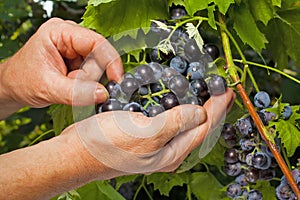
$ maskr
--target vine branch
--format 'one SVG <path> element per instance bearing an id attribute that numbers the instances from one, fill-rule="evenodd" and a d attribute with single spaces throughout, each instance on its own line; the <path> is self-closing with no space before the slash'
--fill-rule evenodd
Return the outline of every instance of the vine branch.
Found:
<path id="1" fill-rule="evenodd" d="M 268 146 L 282 171 L 286 178 L 291 188 L 299 200 L 300 198 L 300 192 L 296 183 L 292 175 L 283 158 L 279 152 L 275 143 L 268 137 L 269 135 L 267 128 L 263 124 L 253 105 L 240 81 L 240 79 L 235 67 L 235 65 L 232 56 L 230 45 L 229 37 L 227 33 L 226 25 L 222 14 L 220 12 L 218 16 L 219 18 L 219 23 L 223 25 L 220 27 L 222 42 L 223 47 L 226 61 L 228 70 L 227 71 L 233 81 L 237 83 L 236 88 L 243 101 L 244 104 L 248 110 L 253 120 L 256 125 L 261 136 Z"/>

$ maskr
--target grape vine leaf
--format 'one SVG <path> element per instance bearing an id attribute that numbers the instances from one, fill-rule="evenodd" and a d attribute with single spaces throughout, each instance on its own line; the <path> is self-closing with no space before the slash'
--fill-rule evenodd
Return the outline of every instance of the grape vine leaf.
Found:
<path id="1" fill-rule="evenodd" d="M 101 3 L 96 6 L 88 5 L 86 11 L 83 16 L 83 20 L 82 25 L 88 28 L 93 29 L 100 33 L 106 37 L 121 33 L 127 30 L 137 30 L 142 27 L 149 27 L 152 19 L 163 19 L 167 18 L 168 14 L 168 10 L 167 1 L 147 0 L 128 0 L 124 1 L 120 0 L 115 0 L 108 3 Z M 138 32 L 130 32 L 131 37 L 135 38 L 137 33 Z"/>
<path id="2" fill-rule="evenodd" d="M 193 16 L 197 11 L 202 10 L 208 8 L 208 4 L 214 1 L 210 0 L 185 0 L 185 2 L 184 0 L 185 8 L 187 12 L 190 16 Z"/>
<path id="3" fill-rule="evenodd" d="M 199 26 L 195 26 L 191 23 L 187 23 L 186 25 L 186 29 L 189 36 L 189 38 L 193 38 L 195 41 L 201 52 L 204 53 L 203 50 L 204 41 L 203 40 L 199 32 L 197 27 Z M 198 25 L 201 23 L 200 21 Z"/>
<path id="4" fill-rule="evenodd" d="M 272 19 L 275 15 L 274 16 L 275 11 L 273 6 L 271 5 L 270 5 L 269 1 L 265 0 L 248 0 L 249 7 L 252 14 L 257 21 L 259 21 L 263 22 L 264 25 L 267 25 L 270 19 Z"/>
<path id="5" fill-rule="evenodd" d="M 183 1 L 184 0 L 169 0 L 168 3 L 169 7 L 170 7 L 174 4 L 175 5 L 179 5 L 184 6 L 185 5 Z"/>
<path id="6" fill-rule="evenodd" d="M 277 17 L 269 22 L 266 31 L 266 36 L 269 40 L 269 44 L 268 46 L 273 56 L 274 61 L 276 62 L 279 69 L 284 69 L 287 65 L 290 57 L 296 64 L 298 67 L 300 64 L 300 46 L 297 44 L 300 39 L 300 10 L 299 6 L 294 8 L 282 9 L 277 12 Z"/>
<path id="7" fill-rule="evenodd" d="M 220 12 L 225 15 L 227 12 L 231 4 L 233 4 L 236 2 L 233 0 L 214 0 L 215 4 L 217 5 Z"/>
<path id="8" fill-rule="evenodd" d="M 118 190 L 121 186 L 122 184 L 134 181 L 139 175 L 138 175 L 134 174 L 136 175 L 131 175 L 116 177 L 116 190 Z"/>
<path id="9" fill-rule="evenodd" d="M 272 5 L 274 6 L 281 7 L 281 0 L 272 0 Z"/>
<path id="10" fill-rule="evenodd" d="M 59 104 L 55 104 L 50 106 L 48 112 L 50 115 L 53 121 L 53 128 L 55 132 L 55 135 L 59 135 L 64 128 L 73 123 L 74 123 L 72 111 L 72 106 L 63 105 Z"/>
<path id="11" fill-rule="evenodd" d="M 252 185 L 253 189 L 255 189 L 261 192 L 263 197 L 263 199 L 274 200 L 276 200 L 277 199 L 275 193 L 276 195 L 275 189 L 272 185 L 271 187 L 270 181 L 261 180 L 257 180 L 255 185 Z"/>
<path id="12" fill-rule="evenodd" d="M 216 6 L 212 5 L 207 8 L 208 12 L 208 23 L 213 29 L 217 30 L 217 26 L 216 25 L 214 13 L 215 9 L 215 7 Z"/>
<path id="13" fill-rule="evenodd" d="M 195 172 L 191 174 L 190 187 L 192 192 L 199 200 L 216 199 L 220 199 L 220 191 L 223 186 L 219 182 L 215 177 L 214 175 L 208 172 Z"/>
<path id="14" fill-rule="evenodd" d="M 108 3 L 116 0 L 89 0 L 88 3 L 90 5 L 97 6 L 103 3 Z"/>
<path id="15" fill-rule="evenodd" d="M 169 194 L 169 193 L 174 186 L 184 186 L 182 185 L 188 183 L 188 175 L 185 173 L 155 173 L 148 176 L 147 177 L 147 183 L 150 184 L 152 183 L 154 185 L 154 189 L 157 190 L 159 190 L 162 195 L 164 195 L 168 196 Z"/>
<path id="16" fill-rule="evenodd" d="M 260 32 L 250 11 L 248 6 L 242 3 L 239 7 L 236 7 L 229 12 L 230 16 L 234 21 L 234 23 L 233 27 L 237 34 L 244 43 L 249 45 L 250 46 L 258 53 L 260 53 L 263 48 L 265 48 L 265 43 L 267 43 L 267 41 L 264 35 Z"/>

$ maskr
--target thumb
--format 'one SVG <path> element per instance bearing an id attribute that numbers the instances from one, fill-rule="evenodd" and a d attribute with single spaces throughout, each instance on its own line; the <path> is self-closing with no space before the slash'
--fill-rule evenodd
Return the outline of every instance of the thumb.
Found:
<path id="1" fill-rule="evenodd" d="M 63 76 L 56 79 L 56 84 L 52 84 L 56 89 L 50 89 L 51 92 L 50 97 L 54 98 L 53 102 L 61 104 L 64 104 L 76 106 L 84 106 L 101 103 L 105 101 L 110 97 L 105 87 L 101 84 L 95 81 L 90 80 L 74 79 L 67 77 Z"/>

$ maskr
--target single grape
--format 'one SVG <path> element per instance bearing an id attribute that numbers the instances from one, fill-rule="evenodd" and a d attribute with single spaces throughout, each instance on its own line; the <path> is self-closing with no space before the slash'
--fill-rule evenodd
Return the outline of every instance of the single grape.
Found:
<path id="1" fill-rule="evenodd" d="M 149 92 L 149 90 L 147 86 L 140 86 L 138 92 L 139 94 L 143 96 L 148 94 Z"/>
<path id="2" fill-rule="evenodd" d="M 163 70 L 163 66 L 160 64 L 156 62 L 151 62 L 147 65 L 153 70 L 154 76 L 155 81 L 157 81 L 161 78 Z"/>
<path id="3" fill-rule="evenodd" d="M 122 104 L 119 100 L 115 99 L 108 99 L 107 101 L 102 104 L 101 108 L 101 112 L 104 112 L 118 110 L 122 110 Z"/>
<path id="4" fill-rule="evenodd" d="M 224 158 L 225 162 L 230 163 L 236 163 L 238 160 L 238 151 L 236 149 L 232 148 L 231 149 L 227 149 L 224 154 Z"/>
<path id="5" fill-rule="evenodd" d="M 168 93 L 164 96 L 163 97 L 160 101 L 160 103 L 164 108 L 166 110 L 170 109 L 178 105 L 179 105 L 178 99 L 177 98 L 175 94 L 171 92 L 169 93 Z"/>
<path id="6" fill-rule="evenodd" d="M 198 97 L 202 97 L 203 98 L 207 96 L 208 94 L 208 87 L 204 79 L 195 79 L 197 80 L 192 80 L 190 83 L 189 87 L 189 91 L 194 95 Z"/>
<path id="7" fill-rule="evenodd" d="M 251 139 L 245 138 L 241 138 L 240 142 L 240 146 L 242 150 L 246 151 L 250 151 L 253 150 L 256 145 L 254 141 Z"/>
<path id="8" fill-rule="evenodd" d="M 202 53 L 201 53 L 199 48 L 195 40 L 193 39 L 191 39 L 185 43 L 184 48 L 184 52 L 185 56 L 189 63 L 199 61 L 200 59 L 200 57 Z"/>
<path id="9" fill-rule="evenodd" d="M 184 103 L 185 101 L 185 104 L 199 105 L 203 105 L 201 103 L 203 102 L 199 102 L 199 98 L 198 98 L 194 96 L 188 96 L 187 98 L 186 96 Z"/>
<path id="10" fill-rule="evenodd" d="M 217 75 L 213 75 L 213 77 L 212 75 L 208 82 L 208 86 L 210 94 L 214 96 L 220 95 L 225 93 L 226 92 L 227 84 L 225 79 L 221 76 Z"/>
<path id="11" fill-rule="evenodd" d="M 174 77 L 176 75 L 180 75 L 180 73 L 174 69 L 173 69 L 169 67 L 168 68 L 164 68 L 161 78 L 162 81 L 166 87 L 169 87 L 169 83 L 170 79 Z"/>
<path id="12" fill-rule="evenodd" d="M 152 49 L 150 53 L 150 57 L 151 61 L 155 62 L 162 63 L 171 59 L 174 55 L 172 51 L 171 50 L 166 53 L 163 52 L 157 49 L 159 48 L 155 47 L 153 48 Z"/>
<path id="13" fill-rule="evenodd" d="M 235 127 L 231 124 L 229 123 L 225 123 L 222 128 L 221 132 L 221 136 L 224 140 L 225 142 L 228 146 L 232 147 L 236 145 L 238 141 L 238 137 L 237 136 Z"/>
<path id="14" fill-rule="evenodd" d="M 255 183 L 259 178 L 259 170 L 251 167 L 249 167 L 244 173 L 247 181 L 250 183 Z"/>
<path id="15" fill-rule="evenodd" d="M 271 159 L 266 153 L 262 152 L 255 152 L 252 158 L 252 163 L 253 167 L 255 167 L 257 169 L 268 169 L 270 167 L 271 163 Z"/>
<path id="16" fill-rule="evenodd" d="M 237 163 L 225 163 L 224 170 L 225 173 L 230 176 L 235 176 L 239 175 L 242 170 L 241 163 L 239 162 L 235 162 Z"/>
<path id="17" fill-rule="evenodd" d="M 200 61 L 196 62 L 192 62 L 188 65 L 187 72 L 188 77 L 192 80 L 199 79 L 203 79 L 205 75 L 205 71 L 206 71 L 204 63 L 203 63 Z"/>
<path id="18" fill-rule="evenodd" d="M 219 50 L 217 46 L 213 44 L 206 44 L 203 46 L 207 53 L 211 56 L 212 60 L 213 60 L 217 59 L 220 55 L 220 54 Z"/>
<path id="19" fill-rule="evenodd" d="M 243 186 L 249 185 L 248 184 L 248 182 L 246 178 L 245 174 L 241 174 L 235 178 L 235 182 L 240 185 Z"/>
<path id="20" fill-rule="evenodd" d="M 175 7 L 171 7 L 171 13 L 170 11 L 171 15 L 171 19 L 179 19 L 186 15 L 187 13 L 185 9 L 183 9 L 185 8 L 181 6 L 177 6 Z"/>
<path id="21" fill-rule="evenodd" d="M 264 180 L 269 180 L 269 181 L 273 179 L 276 175 L 276 173 L 274 169 L 268 168 L 270 169 L 260 170 L 259 171 L 259 179 Z"/>
<path id="22" fill-rule="evenodd" d="M 240 185 L 236 183 L 231 183 L 227 188 L 226 192 L 228 196 L 228 197 L 233 198 L 240 196 L 242 193 L 242 189 Z"/>
<path id="23" fill-rule="evenodd" d="M 165 111 L 164 107 L 160 105 L 154 105 L 150 107 L 148 113 L 149 117 L 153 117 Z"/>
<path id="24" fill-rule="evenodd" d="M 276 114 L 265 110 L 266 109 L 263 109 L 259 111 L 264 114 L 266 118 L 267 122 L 271 122 L 269 121 L 276 119 Z"/>
<path id="25" fill-rule="evenodd" d="M 262 193 L 257 190 L 256 190 L 253 189 L 249 191 L 247 196 L 247 200 L 262 200 L 263 198 Z"/>
<path id="26" fill-rule="evenodd" d="M 150 89 L 152 93 L 154 93 L 162 91 L 163 87 L 162 86 L 159 82 L 155 83 L 150 84 Z"/>
<path id="27" fill-rule="evenodd" d="M 271 102 L 270 97 L 268 93 L 264 91 L 259 91 L 261 92 L 256 93 L 254 97 L 254 102 L 255 106 L 261 109 L 267 108 L 270 104 Z"/>
<path id="28" fill-rule="evenodd" d="M 290 199 L 292 192 L 292 191 L 289 185 L 285 183 L 281 182 L 279 186 L 276 187 L 276 195 L 279 200 L 286 200 Z"/>
<path id="29" fill-rule="evenodd" d="M 152 68 L 145 64 L 141 65 L 137 67 L 135 72 L 134 75 L 136 79 L 140 84 L 141 85 L 149 84 L 150 83 L 154 81 L 155 80 L 154 73 L 152 69 Z"/>
<path id="30" fill-rule="evenodd" d="M 121 92 L 121 88 L 119 84 L 115 81 L 112 80 L 108 82 L 105 86 L 105 87 L 107 90 L 110 96 L 110 98 L 118 98 L 120 96 Z"/>
<path id="31" fill-rule="evenodd" d="M 286 120 L 289 119 L 292 114 L 292 107 L 290 106 L 285 106 L 282 113 L 282 118 Z"/>
<path id="32" fill-rule="evenodd" d="M 180 98 L 184 97 L 186 94 L 189 88 L 189 83 L 187 79 L 184 76 L 180 75 L 176 75 L 170 79 L 169 84 L 169 88 L 174 94 Z"/>
<path id="33" fill-rule="evenodd" d="M 187 63 L 185 59 L 179 56 L 176 56 L 172 58 L 169 65 L 170 65 L 170 67 L 176 70 L 180 73 L 182 74 L 186 71 L 187 67 Z"/>
<path id="34" fill-rule="evenodd" d="M 127 104 L 123 107 L 124 112 L 125 111 L 136 112 L 142 112 L 143 110 L 141 105 L 135 102 L 131 102 Z"/>
<path id="35" fill-rule="evenodd" d="M 252 133 L 253 130 L 252 125 L 250 118 L 251 117 L 244 117 L 246 118 L 241 118 L 237 120 L 236 125 L 237 130 L 244 136 L 246 136 Z"/>
<path id="36" fill-rule="evenodd" d="M 124 78 L 120 85 L 121 86 L 121 90 L 128 96 L 131 96 L 134 92 L 135 91 L 139 88 L 139 84 L 137 80 L 134 78 L 126 77 L 128 78 Z"/>

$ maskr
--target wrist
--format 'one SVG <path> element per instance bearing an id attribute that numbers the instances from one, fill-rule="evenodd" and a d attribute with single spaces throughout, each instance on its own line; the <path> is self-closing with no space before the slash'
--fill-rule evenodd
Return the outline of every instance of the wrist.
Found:
<path id="1" fill-rule="evenodd" d="M 9 87 L 7 85 L 6 81 L 15 81 L 13 80 L 8 80 L 5 74 L 6 68 L 8 68 L 9 62 L 9 60 L 8 60 L 3 63 L 0 63 L 0 120 L 3 119 L 23 107 L 23 105 L 22 105 L 13 99 L 10 95 Z"/>

